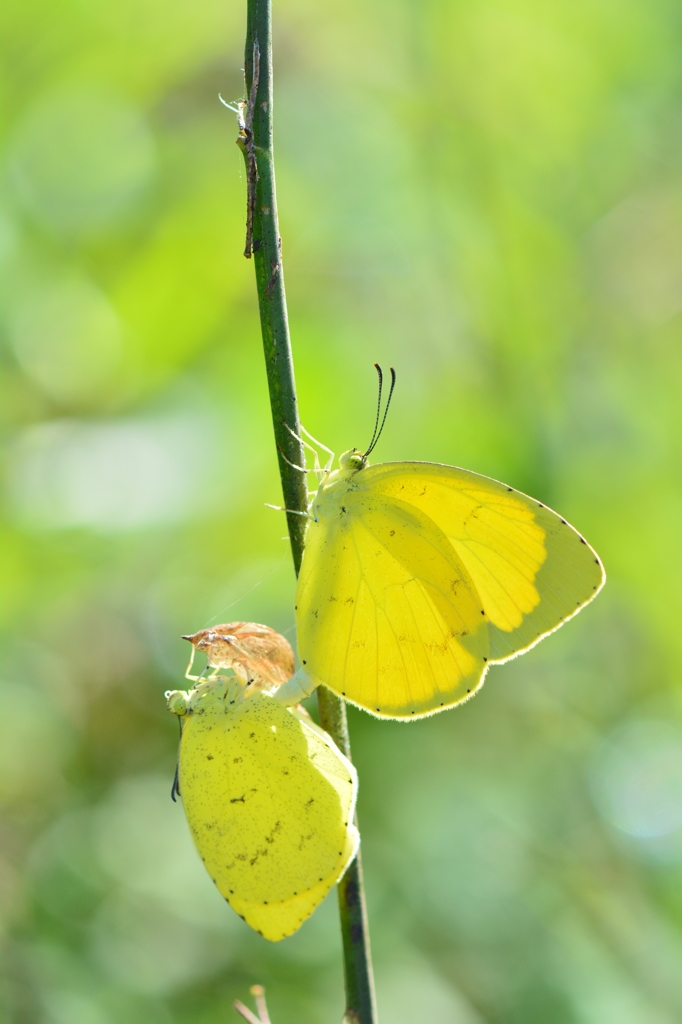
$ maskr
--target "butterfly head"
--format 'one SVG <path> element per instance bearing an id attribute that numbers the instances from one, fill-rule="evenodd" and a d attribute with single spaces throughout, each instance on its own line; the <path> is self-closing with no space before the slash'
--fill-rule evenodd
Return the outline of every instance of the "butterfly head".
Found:
<path id="1" fill-rule="evenodd" d="M 368 465 L 367 455 L 354 448 L 343 453 L 339 458 L 340 476 L 347 477 L 364 468 Z"/>

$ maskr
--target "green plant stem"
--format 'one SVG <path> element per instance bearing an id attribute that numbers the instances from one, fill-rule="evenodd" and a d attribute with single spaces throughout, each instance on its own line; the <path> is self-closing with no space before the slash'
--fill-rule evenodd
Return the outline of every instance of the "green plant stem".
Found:
<path id="1" fill-rule="evenodd" d="M 296 574 L 300 569 L 305 533 L 305 517 L 295 513 L 308 511 L 305 475 L 293 467 L 304 465 L 304 453 L 301 446 L 292 353 L 290 342 L 276 200 L 273 142 L 272 26 L 271 0 L 247 0 L 247 28 L 245 52 L 245 76 L 247 97 L 238 141 L 244 153 L 247 181 L 247 231 L 245 255 L 254 260 L 261 325 L 273 423 L 292 552 Z M 360 853 L 338 886 L 346 994 L 345 1024 L 376 1024 L 376 1012 Z M 318 698 L 321 723 L 346 755 L 350 756 L 345 703 L 325 687 L 318 687 Z"/>
<path id="2" fill-rule="evenodd" d="M 337 888 L 344 960 L 344 971 L 346 994 L 346 1012 L 343 1024 L 371 1024 L 377 1020 L 376 1008 L 361 856 L 359 852 L 339 883 Z M 320 724 L 334 739 L 337 745 L 350 760 L 351 755 L 345 702 L 325 686 L 317 689 Z"/>

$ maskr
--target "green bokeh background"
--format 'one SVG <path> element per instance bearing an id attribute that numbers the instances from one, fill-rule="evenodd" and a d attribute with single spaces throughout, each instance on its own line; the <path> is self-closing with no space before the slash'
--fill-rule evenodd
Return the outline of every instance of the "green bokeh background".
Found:
<path id="1" fill-rule="evenodd" d="M 350 712 L 380 1013 L 385 1024 L 676 1024 L 682 1017 L 682 772 L 680 584 L 681 548 L 682 107 L 679 8 L 666 0 L 375 0 L 276 3 L 276 135 L 281 225 L 301 412 L 305 426 L 337 452 L 366 443 L 374 416 L 374 359 L 398 368 L 398 390 L 377 458 L 449 461 L 505 480 L 561 511 L 598 549 L 610 576 L 606 590 L 583 615 L 521 660 L 492 670 L 481 694 L 461 709 L 406 726 Z M 188 651 L 178 636 L 216 622 L 256 618 L 294 637 L 291 565 L 281 515 L 263 506 L 280 498 L 261 352 L 252 266 L 243 259 L 244 179 L 234 117 L 217 101 L 240 99 L 245 6 L 236 0 L 120 0 L 115 4 L 8 0 L 0 14 L 4 48 L 0 109 L 4 141 L 0 227 L 4 473 L 0 796 L 1 1020 L 17 1024 L 196 1024 L 235 1019 L 229 1001 L 265 983 L 274 1024 L 337 1024 L 343 1007 L 336 904 L 330 897 L 296 936 L 273 947 L 247 929 L 216 894 L 190 843 L 181 808 L 169 800 L 178 733 L 162 694 L 181 683 Z"/>

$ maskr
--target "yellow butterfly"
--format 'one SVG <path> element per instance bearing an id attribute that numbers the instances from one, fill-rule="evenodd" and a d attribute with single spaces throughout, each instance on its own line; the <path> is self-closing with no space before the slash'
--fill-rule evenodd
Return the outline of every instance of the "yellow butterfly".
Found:
<path id="1" fill-rule="evenodd" d="M 198 680 L 191 691 L 170 691 L 167 695 L 168 708 L 180 717 L 182 727 L 178 771 L 178 788 L 196 847 L 215 885 L 235 911 L 254 929 L 273 942 L 294 933 L 344 873 L 356 853 L 359 839 L 353 820 L 357 790 L 357 772 L 326 733 L 301 710 L 286 708 L 258 685 L 250 686 L 241 673 Z M 229 653 L 212 641 L 215 660 L 225 660 Z M 248 675 L 254 656 L 247 656 L 242 665 Z M 251 643 L 241 632 L 239 645 Z M 276 663 L 283 656 L 281 649 L 272 660 Z"/>
<path id="2" fill-rule="evenodd" d="M 353 449 L 340 456 L 338 470 L 320 470 L 321 481 L 309 509 L 304 552 L 295 601 L 301 670 L 277 692 L 283 703 L 299 700 L 321 683 L 376 716 L 405 720 L 428 715 L 464 702 L 480 688 L 489 666 L 515 657 L 558 628 L 594 598 L 605 582 L 605 572 L 595 552 L 565 519 L 540 502 L 507 485 L 466 470 L 434 463 L 402 462 L 370 465 L 367 459 L 380 434 L 378 411 L 372 442 L 364 453 Z"/>

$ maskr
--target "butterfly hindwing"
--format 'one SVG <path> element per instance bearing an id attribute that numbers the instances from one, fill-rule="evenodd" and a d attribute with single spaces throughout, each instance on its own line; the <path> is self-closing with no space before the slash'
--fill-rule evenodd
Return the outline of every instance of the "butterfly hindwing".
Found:
<path id="1" fill-rule="evenodd" d="M 315 520 L 309 522 L 296 602 L 299 651 L 310 685 L 322 683 L 376 715 L 403 719 L 433 713 L 466 699 L 481 684 L 488 665 L 514 657 L 560 626 L 594 597 L 606 579 L 601 563 L 587 542 L 562 518 L 541 503 L 495 480 L 453 467 L 430 463 L 385 463 L 350 471 L 343 466 L 322 485 L 313 505 Z"/>
<path id="2" fill-rule="evenodd" d="M 595 552 L 567 521 L 540 502 L 495 480 L 461 469 L 429 463 L 386 463 L 371 467 L 357 475 L 358 489 L 409 502 L 440 526 L 470 574 L 490 623 L 490 661 L 502 662 L 528 649 L 567 620 L 594 597 L 605 581 L 604 570 Z"/>
<path id="3" fill-rule="evenodd" d="M 342 875 L 357 848 L 357 832 L 352 822 L 357 784 L 354 767 L 343 757 L 326 734 L 302 716 L 283 707 L 269 695 L 255 693 L 244 700 L 241 684 L 218 680 L 203 692 L 184 719 L 180 755 L 180 789 L 189 826 L 203 862 L 221 893 L 249 925 L 274 942 L 294 932 Z"/>

